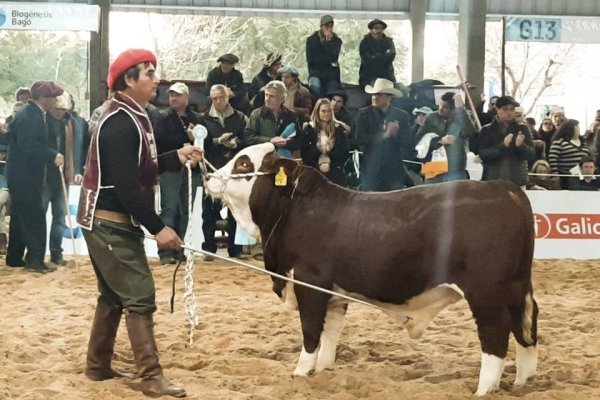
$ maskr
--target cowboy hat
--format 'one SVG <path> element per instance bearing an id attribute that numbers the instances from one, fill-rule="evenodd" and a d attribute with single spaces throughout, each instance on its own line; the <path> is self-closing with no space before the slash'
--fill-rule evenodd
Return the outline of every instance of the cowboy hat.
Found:
<path id="1" fill-rule="evenodd" d="M 402 97 L 403 95 L 401 91 L 395 88 L 393 82 L 382 78 L 377 78 L 373 86 L 367 84 L 364 91 L 369 94 L 386 94 L 391 95 L 397 97 Z"/>

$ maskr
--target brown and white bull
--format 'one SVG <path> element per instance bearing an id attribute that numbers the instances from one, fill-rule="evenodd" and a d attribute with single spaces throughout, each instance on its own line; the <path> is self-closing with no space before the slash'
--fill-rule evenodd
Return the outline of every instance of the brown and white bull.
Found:
<path id="1" fill-rule="evenodd" d="M 462 181 L 384 193 L 365 193 L 348 190 L 330 183 L 317 170 L 277 156 L 273 145 L 266 143 L 247 148 L 205 181 L 205 189 L 213 198 L 221 198 L 228 205 L 238 224 L 252 235 L 262 239 L 266 269 L 302 281 L 367 301 L 390 310 L 390 316 L 398 316 L 411 338 L 420 337 L 432 319 L 445 307 L 463 298 L 468 302 L 476 323 L 482 350 L 481 365 L 477 395 L 482 395 L 498 389 L 506 358 L 510 332 L 516 339 L 516 385 L 521 385 L 535 373 L 537 365 L 537 305 L 532 294 L 531 274 L 534 240 L 533 216 L 528 199 L 517 186 L 504 181 L 484 182 Z M 304 345 L 293 375 L 304 376 L 333 366 L 347 305 L 345 300 L 273 277 L 273 289 L 283 301 L 299 308 Z M 275 186 L 275 176 L 282 168 L 288 178 L 285 186 Z"/>

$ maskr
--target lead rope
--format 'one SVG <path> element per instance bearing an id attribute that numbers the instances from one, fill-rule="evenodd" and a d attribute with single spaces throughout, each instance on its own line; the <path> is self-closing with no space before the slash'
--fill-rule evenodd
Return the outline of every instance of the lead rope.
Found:
<path id="1" fill-rule="evenodd" d="M 199 323 L 199 318 L 196 312 L 196 300 L 194 292 L 194 255 L 196 254 L 187 247 L 184 252 L 186 259 L 186 272 L 184 278 L 184 285 L 185 289 L 184 296 L 184 305 L 188 320 L 190 324 L 189 340 L 190 348 L 193 344 L 194 331 Z M 192 190 L 192 171 L 191 162 L 188 161 L 184 164 L 187 170 L 188 184 L 188 222 L 187 231 L 189 235 L 186 239 L 190 244 L 193 233 L 192 226 L 192 203 L 193 199 Z"/>

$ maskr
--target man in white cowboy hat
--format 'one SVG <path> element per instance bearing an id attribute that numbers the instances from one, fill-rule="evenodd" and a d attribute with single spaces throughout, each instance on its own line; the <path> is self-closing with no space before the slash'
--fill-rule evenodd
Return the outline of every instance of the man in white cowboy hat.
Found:
<path id="1" fill-rule="evenodd" d="M 372 95 L 372 105 L 359 110 L 356 126 L 356 135 L 359 148 L 363 153 L 360 169 L 361 173 L 361 191 L 386 191 L 413 185 L 406 173 L 403 160 L 411 157 L 414 150 L 414 141 L 410 135 L 409 116 L 405 111 L 391 106 L 392 97 L 401 97 L 402 93 L 394 87 L 393 83 L 386 79 L 380 78 L 375 81 L 374 86 L 366 85 L 365 92 Z"/>
<path id="2" fill-rule="evenodd" d="M 430 161 L 433 151 L 443 146 L 447 155 L 448 172 L 437 175 L 430 179 L 426 179 L 426 183 L 436 183 L 467 178 L 466 171 L 466 157 L 469 137 L 475 133 L 476 129 L 470 117 L 467 113 L 464 106 L 461 95 L 453 92 L 446 92 L 440 98 L 438 111 L 430 114 L 426 117 L 424 125 L 420 128 L 417 135 L 416 142 L 419 143 L 424 136 L 429 133 L 433 133 L 438 135 L 429 142 L 429 150 L 425 160 Z"/>

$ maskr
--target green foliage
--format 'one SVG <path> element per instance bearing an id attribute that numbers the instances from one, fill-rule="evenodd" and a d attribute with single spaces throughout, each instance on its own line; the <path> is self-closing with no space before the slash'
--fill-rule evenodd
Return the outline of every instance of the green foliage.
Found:
<path id="1" fill-rule="evenodd" d="M 0 97 L 4 99 L 4 108 L 0 103 L 0 115 L 5 117 L 10 113 L 10 109 L 15 99 L 14 95 L 17 88 L 23 86 L 31 86 L 36 80 L 50 80 L 55 82 L 73 95 L 78 109 L 87 109 L 87 105 L 84 100 L 87 89 L 87 43 L 79 38 L 78 33 L 65 32 L 0 31 L 0 84 Z"/>

